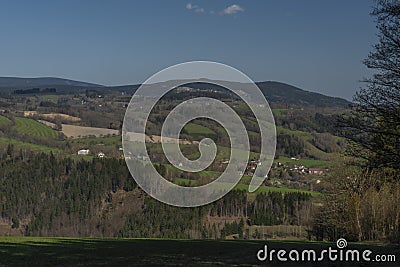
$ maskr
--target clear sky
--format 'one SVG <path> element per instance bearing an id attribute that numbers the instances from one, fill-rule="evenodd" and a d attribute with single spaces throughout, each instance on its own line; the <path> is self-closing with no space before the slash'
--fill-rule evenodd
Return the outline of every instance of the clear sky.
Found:
<path id="1" fill-rule="evenodd" d="M 0 9 L 0 76 L 33 77 L 53 76 L 109 85 L 133 84 L 140 83 L 159 70 L 174 64 L 195 60 L 209 60 L 224 63 L 239 69 L 255 81 L 275 80 L 285 82 L 307 90 L 350 99 L 361 84 L 357 81 L 370 74 L 361 62 L 367 55 L 376 41 L 374 20 L 369 14 L 373 5 L 372 1 L 365 0 L 341 1 L 299 0 L 265 1 L 213 1 L 151 1 L 107 1 L 93 0 L 77 1 L 73 0 L 25 1 L 1 0 Z"/>

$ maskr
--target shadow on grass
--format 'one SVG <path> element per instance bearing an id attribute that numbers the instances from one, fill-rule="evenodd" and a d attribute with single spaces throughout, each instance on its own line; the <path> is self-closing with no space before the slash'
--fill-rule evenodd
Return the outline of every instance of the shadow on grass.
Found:
<path id="1" fill-rule="evenodd" d="M 321 250 L 331 246 L 336 249 L 335 244 L 279 241 L 227 241 L 193 240 L 142 239 L 104 239 L 70 238 L 12 237 L 0 237 L 0 266 L 253 266 L 262 265 L 271 267 L 271 263 L 257 261 L 256 253 L 267 244 L 270 249 L 284 249 L 288 251 L 292 249 L 302 250 L 309 249 Z M 351 244 L 351 249 L 357 248 L 361 250 L 370 249 L 376 254 L 396 254 L 397 262 L 390 265 L 381 263 L 369 264 L 364 263 L 326 262 L 304 262 L 296 264 L 292 262 L 274 262 L 272 266 L 329 266 L 399 266 L 400 256 L 398 248 L 386 246 Z"/>

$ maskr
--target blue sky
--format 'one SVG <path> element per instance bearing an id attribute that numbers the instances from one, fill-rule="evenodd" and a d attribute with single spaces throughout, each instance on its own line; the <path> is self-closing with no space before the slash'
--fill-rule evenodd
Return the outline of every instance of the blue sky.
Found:
<path id="1" fill-rule="evenodd" d="M 0 76 L 36 77 L 53 76 L 110 85 L 133 84 L 142 82 L 157 71 L 174 64 L 195 60 L 209 60 L 228 64 L 240 70 L 256 81 L 272 80 L 285 82 L 307 90 L 350 99 L 361 84 L 357 81 L 371 74 L 361 63 L 376 41 L 374 19 L 368 15 L 374 2 L 365 0 L 343 1 L 299 1 L 295 0 L 269 1 L 132 1 L 59 0 L 49 1 L 20 1 L 2 0 L 0 8 Z"/>

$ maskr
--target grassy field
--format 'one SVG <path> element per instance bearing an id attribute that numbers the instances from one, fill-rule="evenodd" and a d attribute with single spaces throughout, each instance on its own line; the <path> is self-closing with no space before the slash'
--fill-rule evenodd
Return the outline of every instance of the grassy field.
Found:
<path id="1" fill-rule="evenodd" d="M 306 139 L 307 141 L 311 140 L 312 136 L 312 134 L 308 132 L 297 130 L 292 130 L 285 128 L 284 128 L 281 126 L 276 126 L 276 129 L 278 134 L 281 133 L 291 134 L 298 137 L 303 137 L 305 141 Z"/>
<path id="2" fill-rule="evenodd" d="M 323 195 L 319 192 L 304 190 L 297 189 L 291 188 L 289 188 L 285 186 L 278 187 L 270 186 L 266 186 L 262 185 L 253 193 L 257 194 L 262 193 L 275 192 L 288 193 L 293 192 L 308 193 L 312 195 L 312 196 L 316 196 Z M 248 185 L 239 183 L 239 184 L 235 186 L 235 189 L 240 190 L 248 190 Z"/>
<path id="3" fill-rule="evenodd" d="M 271 109 L 274 116 L 281 116 L 287 112 L 287 109 L 275 108 L 273 109 Z"/>
<path id="4" fill-rule="evenodd" d="M 25 142 L 20 141 L 15 139 L 4 137 L 0 137 L 0 145 L 5 147 L 6 146 L 9 144 L 13 144 L 14 145 L 16 149 L 29 149 L 33 151 L 46 152 L 51 152 L 49 151 L 56 152 L 61 152 L 61 150 L 57 148 L 54 148 L 46 146 L 36 144 Z"/>
<path id="5" fill-rule="evenodd" d="M 77 144 L 89 146 L 87 145 L 93 145 L 100 144 L 106 146 L 113 146 L 113 147 L 117 146 L 121 146 L 122 144 L 121 140 L 121 136 L 111 136 L 107 137 L 87 137 L 76 139 L 74 139 L 70 142 Z"/>
<path id="6" fill-rule="evenodd" d="M 42 95 L 41 98 L 42 100 L 46 101 L 53 100 L 51 101 L 56 101 L 58 100 L 60 96 L 58 95 Z"/>
<path id="7" fill-rule="evenodd" d="M 204 126 L 192 123 L 188 123 L 183 129 L 185 133 L 192 136 L 196 138 L 201 136 L 205 137 L 214 138 L 216 137 L 216 133 L 210 129 Z"/>
<path id="8" fill-rule="evenodd" d="M 50 127 L 43 124 L 32 119 L 19 117 L 15 117 L 15 128 L 20 134 L 24 134 L 39 137 L 52 138 L 56 138 L 57 136 L 57 132 Z"/>
<path id="9" fill-rule="evenodd" d="M 104 239 L 82 238 L 53 238 L 31 237 L 0 237 L 0 266 L 316 266 L 320 264 L 324 266 L 399 266 L 395 264 L 372 264 L 348 262 L 303 262 L 296 264 L 292 262 L 280 262 L 276 260 L 272 263 L 259 261 L 256 256 L 257 252 L 266 245 L 271 249 L 284 249 L 288 251 L 294 249 L 301 251 L 305 249 L 314 249 L 318 252 L 331 246 L 334 250 L 337 246 L 332 243 L 304 242 L 300 241 L 259 241 L 237 240 L 228 241 L 194 240 L 144 239 Z M 398 249 L 378 244 L 349 244 L 350 249 L 369 250 L 376 254 L 398 254 Z"/>
<path id="10" fill-rule="evenodd" d="M 8 118 L 5 117 L 0 115 L 0 126 L 8 124 L 11 122 Z"/>
<path id="11" fill-rule="evenodd" d="M 272 192 L 277 192 L 286 193 L 295 192 L 308 193 L 312 195 L 313 196 L 318 196 L 323 195 L 319 192 L 311 191 L 307 190 L 303 190 L 291 188 L 284 186 L 277 187 L 273 186 L 269 186 L 261 185 L 253 194 L 265 193 Z M 177 178 L 176 180 L 175 178 L 175 183 L 182 186 L 197 186 L 197 182 L 196 180 L 192 180 L 181 178 Z M 234 189 L 239 190 L 243 190 L 248 191 L 248 184 L 246 184 L 239 182 L 234 188 Z M 241 179 L 246 179 L 246 177 L 245 177 Z"/>

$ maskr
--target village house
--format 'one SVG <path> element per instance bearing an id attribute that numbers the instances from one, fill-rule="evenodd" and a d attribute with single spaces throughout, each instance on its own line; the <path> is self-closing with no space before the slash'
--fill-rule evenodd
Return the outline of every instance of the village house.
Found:
<path id="1" fill-rule="evenodd" d="M 308 171 L 309 174 L 323 174 L 325 170 L 324 169 L 314 168 L 309 168 Z"/>
<path id="2" fill-rule="evenodd" d="M 77 154 L 80 155 L 88 155 L 90 151 L 88 150 L 90 149 L 82 149 L 78 151 Z"/>

